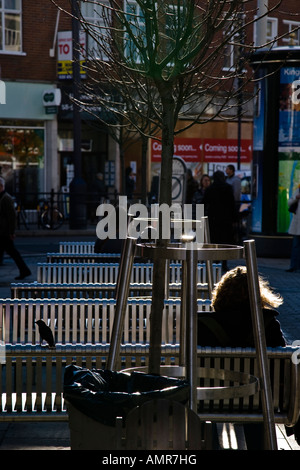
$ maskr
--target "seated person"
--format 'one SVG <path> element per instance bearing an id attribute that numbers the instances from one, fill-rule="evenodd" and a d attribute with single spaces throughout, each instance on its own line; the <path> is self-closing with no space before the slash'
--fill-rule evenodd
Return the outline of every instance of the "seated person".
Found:
<path id="1" fill-rule="evenodd" d="M 247 274 L 247 269 L 243 266 L 238 266 L 224 274 L 212 293 L 212 306 L 214 311 L 210 312 L 198 312 L 198 346 L 225 347 L 255 347 L 254 341 L 250 301 L 248 289 Z M 268 347 L 286 346 L 286 341 L 281 330 L 280 324 L 277 319 L 278 313 L 275 308 L 282 304 L 283 300 L 280 295 L 273 292 L 267 282 L 259 276 L 259 284 L 265 329 L 266 343 Z M 264 448 L 264 431 L 262 423 L 245 423 L 243 427 L 248 450 L 258 450 Z"/>
<path id="2" fill-rule="evenodd" d="M 238 266 L 224 274 L 212 293 L 212 304 L 213 312 L 198 312 L 198 345 L 202 346 L 241 347 L 254 347 L 254 343 L 252 321 L 246 267 L 242 266 Z M 281 330 L 280 324 L 276 317 L 280 314 L 275 309 L 283 303 L 282 297 L 272 291 L 267 281 L 263 279 L 259 276 L 259 282 L 263 315 L 265 327 L 266 342 L 268 347 L 286 346 L 286 341 Z"/>

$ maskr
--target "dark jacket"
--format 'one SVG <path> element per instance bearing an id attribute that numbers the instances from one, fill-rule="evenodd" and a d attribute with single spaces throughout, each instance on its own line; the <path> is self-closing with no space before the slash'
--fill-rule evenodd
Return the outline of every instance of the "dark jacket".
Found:
<path id="1" fill-rule="evenodd" d="M 0 236 L 10 236 L 14 235 L 16 227 L 16 213 L 14 205 L 14 201 L 12 197 L 4 190 L 0 195 Z"/>
<path id="2" fill-rule="evenodd" d="M 246 307 L 238 310 L 232 310 L 229 312 L 198 312 L 198 346 L 225 347 L 255 347 L 253 333 L 251 314 L 250 309 Z M 265 327 L 266 343 L 268 347 L 286 346 L 286 343 L 279 322 L 276 318 L 278 315 L 278 311 L 268 308 L 262 308 Z"/>
<path id="3" fill-rule="evenodd" d="M 206 190 L 202 202 L 204 205 L 205 214 L 208 218 L 209 224 L 211 243 L 233 244 L 233 224 L 235 220 L 235 216 L 236 212 L 235 207 L 235 203 L 232 186 L 225 182 L 213 182 Z"/>

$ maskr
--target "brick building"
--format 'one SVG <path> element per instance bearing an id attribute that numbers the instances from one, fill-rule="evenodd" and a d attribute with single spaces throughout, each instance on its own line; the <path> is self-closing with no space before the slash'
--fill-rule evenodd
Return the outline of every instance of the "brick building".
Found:
<path id="1" fill-rule="evenodd" d="M 72 26 L 70 17 L 58 10 L 51 0 L 2 0 L 0 10 L 2 24 L 0 48 L 1 81 L 5 84 L 5 103 L 3 97 L 0 106 L 0 163 L 2 174 L 7 178 L 9 190 L 14 193 L 39 192 L 63 189 L 67 191 L 69 182 L 72 177 L 73 137 L 72 106 L 68 97 L 72 90 L 72 80 L 63 77 L 59 54 L 67 51 L 67 41 L 71 36 Z M 236 150 L 237 130 L 237 121 L 233 119 L 226 122 L 219 120 L 201 125 L 197 125 L 182 133 L 178 139 L 176 149 L 183 152 L 179 155 L 186 159 L 185 151 L 194 143 L 206 144 L 209 154 L 202 154 L 191 161 L 187 158 L 187 166 L 191 167 L 196 175 L 206 171 L 211 172 L 226 165 L 226 161 L 219 162 L 215 150 L 227 145 Z M 119 154 L 117 145 L 102 127 L 89 116 L 82 114 L 82 168 L 83 176 L 90 189 L 97 171 L 104 173 L 109 166 L 115 171 L 115 177 L 110 181 L 112 189 L 120 190 Z M 266 25 L 266 39 L 278 38 L 276 46 L 287 46 L 292 39 L 287 36 L 280 38 L 300 22 L 297 0 L 283 0 L 281 6 L 268 17 Z M 246 157 L 245 164 L 241 166 L 241 171 L 251 171 L 252 153 L 250 148 L 253 137 L 253 110 L 249 107 L 243 116 L 241 128 L 242 142 L 245 146 Z M 125 153 L 125 166 L 134 163 L 137 175 L 141 175 L 141 145 L 137 140 Z M 149 163 L 150 175 L 155 175 L 159 166 L 159 149 L 154 141 L 149 148 Z M 292 37 L 295 47 L 300 46 L 300 36 L 299 32 Z M 59 6 L 70 9 L 70 0 L 59 0 Z M 252 40 L 256 41 L 258 33 L 254 28 Z M 140 192 L 141 181 L 137 180 L 137 192 Z M 252 1 L 254 11 L 259 1 Z M 151 177 L 146 183 L 150 190 Z M 57 109 L 53 100 L 58 100 Z"/>
<path id="2" fill-rule="evenodd" d="M 1 3 L 0 12 L 2 20 L 5 24 L 5 35 L 1 38 L 0 49 L 0 63 L 1 79 L 5 86 L 5 101 L 0 103 L 0 164 L 2 175 L 7 179 L 7 189 L 13 193 L 23 193 L 49 192 L 52 188 L 56 191 L 66 188 L 72 176 L 72 149 L 73 129 L 70 102 L 66 105 L 68 94 L 72 92 L 72 79 L 61 80 L 58 75 L 58 41 L 60 32 L 65 32 L 70 36 L 73 30 L 70 17 L 58 10 L 51 0 L 43 0 L 39 2 L 32 0 L 23 0 L 7 1 Z M 82 122 L 82 155 L 84 176 L 90 186 L 97 172 L 104 171 L 105 162 L 108 158 L 108 138 L 106 133 L 87 116 Z M 60 5 L 70 8 L 69 0 L 64 0 Z M 58 100 L 59 106 L 53 106 L 53 98 Z M 31 198 L 26 196 L 26 204 L 30 203 Z M 33 205 L 37 202 L 34 197 Z"/>

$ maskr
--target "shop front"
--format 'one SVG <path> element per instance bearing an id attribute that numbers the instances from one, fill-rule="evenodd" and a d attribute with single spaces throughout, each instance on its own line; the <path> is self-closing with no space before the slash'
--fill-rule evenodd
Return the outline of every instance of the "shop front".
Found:
<path id="1" fill-rule="evenodd" d="M 0 104 L 0 164 L 1 176 L 5 177 L 7 189 L 10 193 L 22 198 L 22 205 L 36 205 L 37 194 L 49 191 L 57 186 L 57 135 L 56 131 L 57 123 L 55 112 L 48 114 L 43 102 L 43 94 L 48 85 L 36 83 L 5 82 L 6 99 L 4 104 Z"/>

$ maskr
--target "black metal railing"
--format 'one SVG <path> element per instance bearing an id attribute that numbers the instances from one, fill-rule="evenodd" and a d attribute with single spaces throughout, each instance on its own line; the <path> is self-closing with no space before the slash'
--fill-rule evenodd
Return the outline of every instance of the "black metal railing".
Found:
<path id="1" fill-rule="evenodd" d="M 14 197 L 17 214 L 17 227 L 19 230 L 54 229 L 69 225 L 70 209 L 70 193 L 63 191 L 56 192 L 52 190 L 49 192 L 29 193 L 31 192 L 11 194 Z M 97 207 L 103 202 L 108 202 L 116 206 L 118 202 L 119 195 L 116 191 L 112 193 L 108 193 L 106 197 L 100 197 L 94 193 L 90 192 L 84 193 L 80 199 L 80 203 L 86 205 L 86 218 L 88 224 L 96 224 L 97 220 L 96 211 Z"/>

